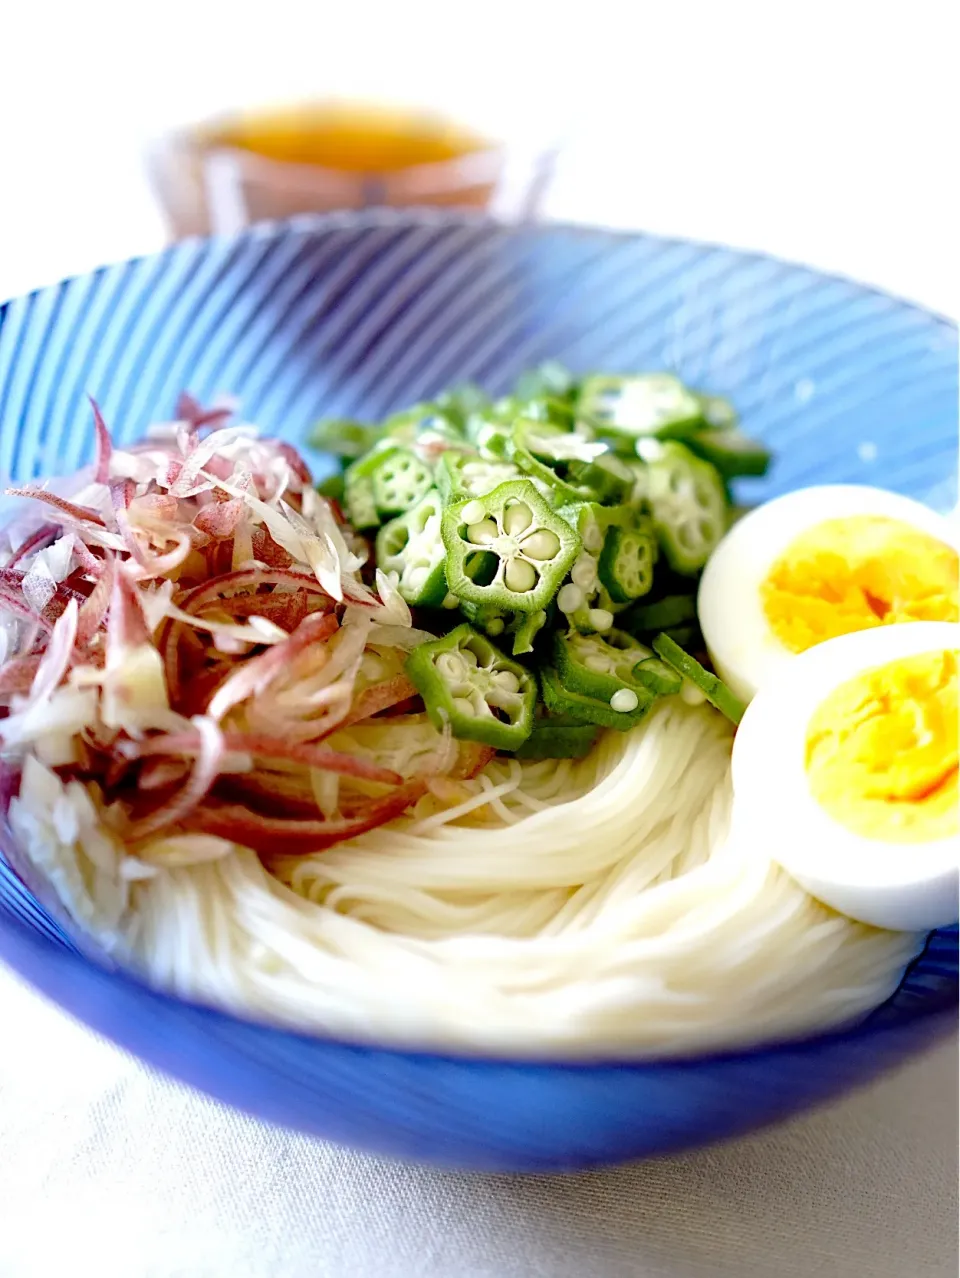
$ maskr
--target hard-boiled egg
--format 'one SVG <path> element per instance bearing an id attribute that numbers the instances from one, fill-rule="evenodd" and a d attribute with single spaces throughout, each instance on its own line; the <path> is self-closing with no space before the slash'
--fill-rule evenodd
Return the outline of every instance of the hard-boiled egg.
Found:
<path id="1" fill-rule="evenodd" d="M 699 620 L 715 669 L 744 701 L 799 653 L 831 637 L 904 621 L 958 621 L 958 561 L 955 531 L 950 522 L 910 498 L 869 487 L 837 485 L 800 489 L 756 508 L 738 522 L 716 548 L 702 576 L 698 599 Z"/>
<path id="2" fill-rule="evenodd" d="M 797 879 L 814 897 L 860 921 L 893 930 L 924 931 L 958 920 L 958 855 L 960 851 L 960 815 L 958 811 L 958 659 L 960 624 L 920 622 L 864 631 L 829 640 L 794 658 L 787 676 L 765 684 L 749 706 L 738 729 L 733 752 L 733 838 L 749 840 Z"/>

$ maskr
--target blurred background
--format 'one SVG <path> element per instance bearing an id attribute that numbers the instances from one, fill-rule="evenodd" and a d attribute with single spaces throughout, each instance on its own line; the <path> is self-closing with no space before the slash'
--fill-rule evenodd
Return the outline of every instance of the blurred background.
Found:
<path id="1" fill-rule="evenodd" d="M 649 3 L 627 0 L 549 4 L 528 0 L 470 5 L 410 0 L 403 4 L 280 0 L 248 7 L 214 0 L 167 0 L 162 4 L 87 0 L 82 4 L 33 2 L 5 16 L 0 69 L 0 299 L 116 259 L 153 250 L 175 235 L 211 225 L 224 231 L 253 218 L 311 207 L 389 202 L 489 204 L 495 213 L 638 228 L 755 248 L 863 279 L 947 313 L 958 312 L 957 198 L 955 189 L 953 4 L 942 0 L 915 0 L 910 6 L 858 3 Z"/>

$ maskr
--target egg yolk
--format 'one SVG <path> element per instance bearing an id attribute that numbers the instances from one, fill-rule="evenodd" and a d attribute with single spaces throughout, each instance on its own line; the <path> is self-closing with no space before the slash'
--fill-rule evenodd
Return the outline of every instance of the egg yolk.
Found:
<path id="1" fill-rule="evenodd" d="M 958 554 L 948 545 L 895 519 L 872 516 L 854 516 L 824 521 L 798 536 L 773 566 L 761 587 L 761 600 L 769 627 L 786 648 L 799 653 L 829 638 L 882 625 L 914 621 L 958 621 Z"/>
<path id="2" fill-rule="evenodd" d="M 809 722 L 806 743 L 806 765 L 809 787 L 815 799 L 836 820 L 855 833 L 877 840 L 908 843 L 955 837 L 960 831 L 958 812 L 958 680 L 956 651 L 940 651 L 904 658 L 862 674 L 836 688 L 817 709 Z"/>

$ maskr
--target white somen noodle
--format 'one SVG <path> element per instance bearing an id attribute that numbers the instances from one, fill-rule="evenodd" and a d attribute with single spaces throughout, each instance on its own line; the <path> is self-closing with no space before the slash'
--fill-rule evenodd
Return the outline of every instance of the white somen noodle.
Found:
<path id="1" fill-rule="evenodd" d="M 714 712 L 677 703 L 658 709 L 648 723 L 626 735 L 608 733 L 585 760 L 529 763 L 498 759 L 468 787 L 474 798 L 442 813 L 436 803 L 319 855 L 276 860 L 271 875 L 249 850 L 133 883 L 125 942 L 157 982 L 180 993 L 304 1028 L 421 1045 L 573 1055 L 622 1050 L 665 1055 L 843 1023 L 877 1005 L 894 990 L 919 940 L 859 925 L 819 905 L 766 857 L 728 840 L 730 730 Z"/>

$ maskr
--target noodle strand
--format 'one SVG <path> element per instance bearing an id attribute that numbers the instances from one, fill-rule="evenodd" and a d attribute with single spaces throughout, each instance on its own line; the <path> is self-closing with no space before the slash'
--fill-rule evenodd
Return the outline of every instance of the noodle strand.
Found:
<path id="1" fill-rule="evenodd" d="M 894 990 L 919 938 L 871 929 L 835 914 L 815 901 L 766 857 L 730 840 L 729 729 L 709 708 L 667 703 L 631 734 L 606 734 L 586 759 L 529 763 L 495 758 L 459 805 L 443 810 L 432 800 L 411 814 L 318 855 L 275 858 L 269 871 L 247 850 L 208 864 L 179 868 L 136 883 L 127 944 L 153 979 L 180 992 L 295 1026 L 415 1045 L 568 1055 L 601 1052 L 683 1053 L 836 1023 L 866 1012 Z"/>

